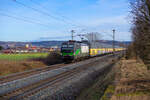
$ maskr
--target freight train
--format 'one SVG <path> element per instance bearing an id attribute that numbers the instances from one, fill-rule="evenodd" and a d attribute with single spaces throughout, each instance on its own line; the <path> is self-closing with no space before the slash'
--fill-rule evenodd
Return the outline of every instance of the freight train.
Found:
<path id="1" fill-rule="evenodd" d="M 70 41 L 62 43 L 61 47 L 61 51 L 62 59 L 65 61 L 71 61 L 80 60 L 86 58 L 97 56 L 110 53 L 113 53 L 113 48 L 93 48 L 88 42 L 84 42 L 74 41 L 70 40 Z M 115 51 L 121 51 L 125 49 L 122 48 L 115 48 Z"/>

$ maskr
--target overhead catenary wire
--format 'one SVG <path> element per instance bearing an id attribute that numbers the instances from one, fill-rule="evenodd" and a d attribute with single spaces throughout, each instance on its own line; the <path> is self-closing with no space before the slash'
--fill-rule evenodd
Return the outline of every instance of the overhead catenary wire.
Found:
<path id="1" fill-rule="evenodd" d="M 66 20 L 63 19 L 55 16 L 46 12 L 42 10 L 40 10 L 36 8 L 29 6 L 16 0 L 11 0 L 13 1 L 20 5 L 21 5 L 29 9 L 32 9 L 34 11 L 47 16 L 52 18 L 58 21 L 60 21 L 66 23 L 68 25 L 70 25 L 74 28 L 81 28 L 82 27 L 87 28 L 87 27 L 79 25 L 73 24 L 71 21 L 71 23 L 66 21 Z M 38 5 L 39 5 L 39 4 L 38 3 Z M 45 7 L 44 6 L 44 8 L 45 8 Z"/>
<path id="2" fill-rule="evenodd" d="M 33 0 L 30 0 L 31 2 L 37 5 L 46 11 L 48 11 L 46 7 L 37 2 Z M 59 17 L 65 18 L 63 19 L 61 20 L 69 20 L 69 18 L 63 15 L 59 14 Z M 56 14 L 55 13 L 55 15 L 56 15 Z"/>
<path id="3" fill-rule="evenodd" d="M 22 21 L 33 24 L 45 26 L 48 28 L 49 28 L 48 25 L 37 22 L 34 22 L 38 20 L 32 21 L 35 19 L 31 19 L 28 17 L 22 16 L 16 17 L 18 15 L 14 13 L 10 13 L 9 11 L 9 14 L 2 12 L 4 10 L 0 9 L 0 16 L 4 16 L 17 20 Z M 41 38 L 44 39 L 59 39 L 62 38 L 60 39 L 70 38 L 70 36 L 60 36 L 58 37 L 53 37 Z M 14 16 L 15 14 L 16 16 Z M 29 19 L 28 20 L 28 18 L 29 18 Z"/>
<path id="4" fill-rule="evenodd" d="M 11 0 L 14 1 L 16 3 L 29 9 L 33 9 L 32 10 L 39 13 L 50 17 L 58 21 L 58 20 L 63 22 L 67 24 L 71 24 L 69 23 L 63 19 L 59 18 L 48 13 L 44 11 L 34 7 L 32 7 L 21 2 L 17 0 Z M 71 23 L 72 26 L 79 27 L 79 26 L 72 24 Z M 32 1 L 34 0 L 29 0 Z M 80 25 L 80 27 L 81 27 L 81 26 Z"/>
<path id="5" fill-rule="evenodd" d="M 37 22 L 43 24 L 39 21 L 42 19 L 39 19 L 31 17 L 27 17 L 20 14 L 19 17 L 20 19 L 20 17 L 24 19 Z M 18 16 L 18 14 L 17 13 L 8 12 L 7 10 L 7 15 L 9 13 L 9 15 Z M 6 13 L 6 11 L 1 9 L 0 8 L 0 12 L 5 13 Z M 47 22 L 45 23 L 50 24 L 52 23 L 47 23 Z M 47 26 L 49 25 L 44 24 Z"/>
<path id="6" fill-rule="evenodd" d="M 11 18 L 17 20 L 29 23 L 43 26 L 49 28 L 49 26 L 45 24 L 43 24 L 39 22 L 37 22 L 39 21 L 35 19 L 30 17 L 22 16 L 22 15 L 18 17 L 15 16 L 19 16 L 15 13 L 9 12 L 5 13 L 3 12 L 7 12 L 2 9 L 0 9 L 0 16 L 3 16 Z M 68 38 L 71 36 L 66 36 L 60 37 L 62 36 L 58 37 L 51 37 L 51 39 L 57 39 L 62 38 L 60 39 L 64 38 Z M 7 14 L 8 13 L 10 14 Z M 50 38 L 49 37 L 49 39 L 50 39 Z"/>
<path id="7" fill-rule="evenodd" d="M 48 25 L 43 24 L 38 22 L 32 21 L 27 19 L 21 18 L 7 14 L 3 13 L 0 12 L 0 16 L 4 16 L 14 19 L 22 21 L 29 23 L 43 26 L 49 28 Z"/>
<path id="8" fill-rule="evenodd" d="M 29 9 L 32 9 L 34 11 L 47 16 L 52 18 L 58 21 L 58 20 L 67 24 L 71 24 L 67 22 L 66 21 L 59 18 L 48 13 L 33 7 L 27 5 L 16 0 L 11 0 L 14 1 L 16 3 Z M 76 27 L 76 25 L 72 24 L 71 25 Z"/>
<path id="9" fill-rule="evenodd" d="M 15 0 L 11 0 L 15 2 L 16 2 L 16 3 L 21 5 L 25 7 L 33 10 L 39 13 L 50 17 L 57 20 L 62 21 L 66 23 L 69 23 L 63 19 L 57 17 L 50 14 L 49 13 L 42 10 L 40 10 L 31 6 L 29 6 L 25 4 L 20 2 L 21 1 Z M 41 25 L 47 27 L 49 26 L 39 22 L 37 22 L 31 19 L 32 20 L 28 20 L 31 18 L 27 17 L 23 17 L 23 15 L 20 19 L 20 17 L 16 17 L 16 16 L 3 13 L 0 13 L 1 16 L 6 16 L 14 19 L 19 20 L 30 23 L 35 24 Z M 83 32 L 83 30 L 80 31 Z M 29 0 L 32 1 L 34 0 Z M 76 26 L 75 24 L 74 26 Z M 72 23 L 72 25 L 73 25 L 73 24 Z M 107 33 L 107 35 L 108 35 L 108 34 Z M 110 35 L 109 34 L 109 36 L 110 36 Z"/>
<path id="10" fill-rule="evenodd" d="M 78 25 L 73 23 L 74 21 L 67 17 L 63 15 L 59 14 L 60 15 L 54 14 L 60 17 L 59 18 L 61 17 L 61 19 L 68 22 L 68 23 L 73 25 L 77 27 L 84 27 L 86 26 Z M 39 3 L 33 0 L 30 0 L 31 2 L 37 5 L 46 11 L 48 11 L 47 8 Z M 48 13 L 49 13 L 50 12 L 48 12 Z"/>

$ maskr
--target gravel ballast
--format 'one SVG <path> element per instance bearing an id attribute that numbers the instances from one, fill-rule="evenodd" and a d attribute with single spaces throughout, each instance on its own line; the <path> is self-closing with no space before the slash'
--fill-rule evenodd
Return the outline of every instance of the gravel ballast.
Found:
<path id="1" fill-rule="evenodd" d="M 72 76 L 69 78 L 62 81 L 56 85 L 52 87 L 49 87 L 40 91 L 40 92 L 35 93 L 34 95 L 30 96 L 27 98 L 25 99 L 30 100 L 76 100 L 76 98 L 79 94 L 81 91 L 82 90 L 87 87 L 91 84 L 92 84 L 95 79 L 100 76 L 103 78 L 104 75 L 108 73 L 109 69 L 113 66 L 114 62 L 111 60 L 114 60 L 112 56 L 108 58 L 107 59 L 107 60 L 102 62 L 98 61 L 94 62 L 95 63 L 88 65 L 91 67 L 89 67 L 85 70 L 73 76 Z M 115 58 L 118 59 L 118 57 Z"/>

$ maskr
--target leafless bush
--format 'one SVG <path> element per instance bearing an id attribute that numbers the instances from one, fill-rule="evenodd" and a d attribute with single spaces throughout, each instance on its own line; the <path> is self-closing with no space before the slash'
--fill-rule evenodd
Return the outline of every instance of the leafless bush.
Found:
<path id="1" fill-rule="evenodd" d="M 150 1 L 148 0 L 130 0 L 132 10 L 131 12 L 133 16 L 132 24 L 133 23 L 131 30 L 132 31 L 133 45 L 134 45 L 133 48 L 134 51 L 137 57 L 138 55 L 145 63 L 145 64 L 149 65 L 150 63 Z"/>
<path id="2" fill-rule="evenodd" d="M 45 58 L 41 57 L 37 58 L 29 59 L 35 61 L 40 61 L 46 64 L 47 65 L 51 65 L 58 64 L 63 62 L 62 59 L 61 54 L 58 52 L 52 52 Z"/>
<path id="3" fill-rule="evenodd" d="M 128 47 L 127 51 L 126 52 L 126 59 L 129 59 L 136 58 L 136 55 L 134 51 L 134 45 L 132 44 L 131 43 Z"/>
<path id="4" fill-rule="evenodd" d="M 48 65 L 51 65 L 61 63 L 63 62 L 62 59 L 61 55 L 59 55 L 61 54 L 57 52 L 53 52 L 51 53 L 44 59 L 44 63 Z"/>

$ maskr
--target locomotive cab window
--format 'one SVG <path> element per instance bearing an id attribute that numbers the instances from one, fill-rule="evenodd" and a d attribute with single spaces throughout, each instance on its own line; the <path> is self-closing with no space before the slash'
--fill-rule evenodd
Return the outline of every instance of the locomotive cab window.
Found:
<path id="1" fill-rule="evenodd" d="M 74 51 L 72 50 L 62 50 L 62 52 L 66 53 L 70 53 Z"/>
<path id="2" fill-rule="evenodd" d="M 67 46 L 70 48 L 73 48 L 74 46 L 75 45 L 71 44 Z"/>
<path id="3" fill-rule="evenodd" d="M 65 45 L 62 45 L 63 48 L 67 48 L 69 46 Z"/>

